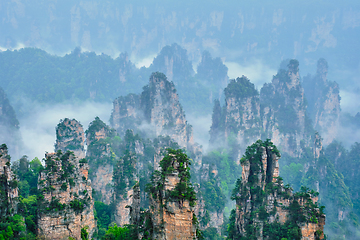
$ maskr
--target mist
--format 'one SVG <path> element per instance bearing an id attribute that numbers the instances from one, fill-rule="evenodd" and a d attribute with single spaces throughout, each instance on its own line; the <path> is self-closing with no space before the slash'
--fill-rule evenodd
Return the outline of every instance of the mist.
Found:
<path id="1" fill-rule="evenodd" d="M 77 119 L 83 126 L 85 132 L 88 127 L 89 123 L 94 120 L 96 116 L 97 116 L 108 125 L 112 107 L 112 103 L 99 103 L 88 101 L 84 102 L 80 102 L 61 104 L 47 105 L 49 104 L 41 104 L 34 102 L 28 105 L 32 106 L 27 115 L 19 118 L 21 135 L 24 143 L 24 147 L 21 151 L 21 155 L 27 155 L 31 159 L 37 157 L 41 160 L 44 156 L 45 152 L 53 152 L 56 136 L 55 129 L 60 120 L 66 118 Z"/>

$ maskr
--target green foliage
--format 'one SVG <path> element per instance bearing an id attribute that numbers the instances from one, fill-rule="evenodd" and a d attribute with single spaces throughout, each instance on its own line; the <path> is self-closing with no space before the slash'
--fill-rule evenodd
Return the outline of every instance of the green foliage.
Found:
<path id="1" fill-rule="evenodd" d="M 81 240 L 88 240 L 89 238 L 89 233 L 87 231 L 88 227 L 87 226 L 83 228 L 81 228 Z"/>
<path id="2" fill-rule="evenodd" d="M 105 203 L 97 201 L 95 201 L 94 204 L 94 209 L 95 207 L 94 213 L 96 220 L 97 218 L 97 223 L 98 229 L 105 229 L 110 225 L 111 221 L 111 206 L 105 204 Z"/>
<path id="3" fill-rule="evenodd" d="M 44 169 L 39 159 L 35 158 L 31 161 L 28 160 L 27 156 L 23 156 L 23 157 L 13 163 L 12 169 L 17 176 L 18 181 L 19 193 L 22 197 L 27 197 L 31 195 L 37 194 L 38 190 L 37 191 L 38 177 L 40 172 Z"/>
<path id="4" fill-rule="evenodd" d="M 231 80 L 227 87 L 225 88 L 224 92 L 227 99 L 231 97 L 234 97 L 238 99 L 242 99 L 259 95 L 258 91 L 255 88 L 254 84 L 250 82 L 248 78 L 244 77 L 240 77 L 242 78 L 238 78 L 235 80 Z"/>
<path id="5" fill-rule="evenodd" d="M 113 227 L 110 226 L 105 235 L 102 239 L 105 240 L 134 240 L 138 239 L 136 235 L 136 233 L 135 235 L 133 230 L 132 232 L 131 226 L 130 226 L 118 227 L 115 223 Z M 130 229 L 128 228 L 130 227 Z"/>
<path id="6" fill-rule="evenodd" d="M 168 152 L 160 162 L 161 171 L 156 171 L 154 172 L 150 182 L 146 187 L 146 191 L 151 194 L 154 199 L 159 199 L 162 203 L 164 198 L 167 201 L 177 201 L 181 203 L 186 200 L 190 201 L 189 202 L 190 206 L 194 206 L 196 199 L 196 194 L 194 189 L 190 181 L 190 168 L 191 162 L 187 155 L 181 150 L 177 150 L 169 148 L 165 150 Z M 179 172 L 178 173 L 179 181 L 176 185 L 174 189 L 165 193 L 165 197 L 163 193 L 166 177 L 175 171 Z"/>
<path id="7" fill-rule="evenodd" d="M 262 234 L 265 239 L 301 239 L 301 231 L 300 227 L 305 223 L 317 223 L 323 217 L 323 211 L 324 207 L 319 207 L 317 202 L 312 201 L 320 194 L 305 187 L 301 187 L 299 192 L 292 194 L 292 188 L 288 185 L 284 186 L 281 177 L 273 178 L 273 173 L 272 162 L 274 157 L 280 157 L 280 153 L 270 140 L 263 141 L 259 140 L 248 147 L 241 161 L 242 166 L 247 168 L 249 172 L 247 181 L 243 181 L 240 177 L 237 181 L 231 197 L 232 200 L 236 200 L 238 212 L 244 222 L 241 227 L 246 230 L 240 233 L 236 225 L 237 222 L 235 210 L 231 211 L 228 227 L 228 235 L 229 239 L 257 239 L 259 234 L 259 222 L 263 223 L 263 230 Z M 279 208 L 289 212 L 286 223 L 280 223 L 277 218 L 271 224 L 268 220 L 270 216 L 274 216 Z M 269 195 L 274 197 L 274 206 L 271 211 L 267 210 Z M 267 155 L 267 168 L 264 169 L 262 158 L 264 151 Z M 290 203 L 288 207 L 282 205 L 283 200 L 288 200 Z M 251 203 L 251 211 L 246 207 Z M 265 190 L 261 189 L 264 185 Z"/>
<path id="8" fill-rule="evenodd" d="M 78 213 L 82 212 L 85 208 L 87 203 L 87 201 L 83 199 L 75 199 L 73 200 L 69 203 L 69 204 L 72 209 L 76 212 Z"/>
<path id="9" fill-rule="evenodd" d="M 136 155 L 131 152 L 127 150 L 125 150 L 124 156 L 117 162 L 113 175 L 114 188 L 116 196 L 121 196 L 125 198 L 126 198 L 126 189 L 133 186 L 135 184 L 136 164 Z"/>

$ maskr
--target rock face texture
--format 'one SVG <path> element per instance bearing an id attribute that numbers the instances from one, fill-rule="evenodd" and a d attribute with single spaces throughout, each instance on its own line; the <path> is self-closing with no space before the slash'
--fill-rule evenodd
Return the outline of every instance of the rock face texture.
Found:
<path id="1" fill-rule="evenodd" d="M 17 119 L 15 112 L 8 99 L 3 89 L 0 87 L 0 142 L 5 144 L 9 147 L 9 152 L 12 156 L 16 158 L 20 157 L 19 153 L 22 143 L 21 136 L 19 130 L 19 122 Z"/>
<path id="2" fill-rule="evenodd" d="M 38 185 L 39 190 L 42 194 L 40 205 L 38 220 L 38 235 L 51 239 L 61 239 L 71 237 L 77 239 L 81 239 L 81 229 L 85 228 L 91 237 L 96 228 L 96 222 L 94 218 L 93 209 L 94 203 L 92 197 L 92 193 L 91 182 L 88 178 L 88 171 L 89 167 L 86 159 L 80 157 L 85 156 L 83 151 L 84 141 L 84 133 L 81 124 L 75 120 L 65 119 L 57 125 L 56 153 L 50 153 L 45 155 L 45 170 L 40 173 Z M 61 150 L 70 150 L 69 149 L 75 150 L 74 152 L 68 151 L 64 154 Z"/>
<path id="3" fill-rule="evenodd" d="M 346 180 L 341 173 L 342 168 L 333 164 L 325 154 L 322 144 L 322 140 L 319 134 L 317 132 L 314 137 L 313 150 L 313 155 L 310 161 L 305 166 L 305 172 L 302 184 L 319 192 L 319 202 L 326 207 L 326 220 L 328 224 L 325 227 L 326 233 L 333 236 L 340 236 L 346 239 L 357 239 L 353 226 L 358 224 L 354 217 L 355 216 L 353 204 L 357 199 L 352 200 L 349 188 L 346 184 Z M 344 160 L 340 163 L 346 167 L 355 168 L 354 166 L 351 166 L 351 162 L 340 158 L 338 161 Z M 332 152 L 338 154 L 338 149 L 335 149 L 336 143 L 328 146 L 327 150 Z M 343 173 L 353 176 L 352 172 L 349 170 Z M 341 226 L 342 227 L 333 227 L 336 225 Z"/>
<path id="4" fill-rule="evenodd" d="M 149 190 L 150 198 L 150 211 L 153 233 L 152 239 L 192 239 L 196 238 L 196 227 L 194 221 L 194 212 L 193 207 L 196 199 L 194 190 L 189 182 L 188 178 L 190 176 L 188 168 L 189 160 L 186 155 L 178 151 L 173 150 L 166 155 L 161 162 L 161 170 L 153 175 L 151 185 Z"/>
<path id="5" fill-rule="evenodd" d="M 114 130 L 110 129 L 106 124 L 97 117 L 96 117 L 94 121 L 90 123 L 88 130 L 86 130 L 86 140 L 87 146 L 86 159 L 88 160 L 91 171 L 89 177 L 92 183 L 93 190 L 95 190 L 100 198 L 99 200 L 107 204 L 111 203 L 113 192 L 113 188 L 111 187 L 113 176 L 113 172 L 112 153 L 110 141 L 106 139 L 116 136 L 115 135 Z"/>
<path id="6" fill-rule="evenodd" d="M 297 156 L 301 153 L 300 142 L 301 140 L 310 141 L 306 131 L 306 107 L 303 89 L 300 82 L 299 71 L 299 64 L 297 60 L 290 60 L 288 64 L 288 70 L 280 69 L 278 73 L 274 77 L 271 83 L 265 84 L 261 90 L 260 95 L 262 121 L 262 125 L 265 132 L 264 136 L 271 139 L 274 143 L 276 145 L 280 147 L 282 151 L 287 153 L 291 156 Z"/>
<path id="7" fill-rule="evenodd" d="M 305 94 L 308 101 L 308 110 L 310 117 L 313 122 L 314 129 L 318 131 L 324 139 L 323 143 L 326 145 L 330 144 L 335 138 L 337 134 L 339 124 L 340 114 L 340 101 L 339 88 L 338 83 L 327 80 L 328 65 L 325 59 L 319 59 L 317 66 L 317 72 L 315 76 L 308 76 L 304 77 L 304 82 L 303 82 Z"/>
<path id="8" fill-rule="evenodd" d="M 15 178 L 11 170 L 10 163 L 10 157 L 8 153 L 7 145 L 3 144 L 0 147 L 0 196 L 1 200 L 0 205 L 0 217 L 4 217 L 12 215 L 16 212 L 17 208 L 16 207 L 18 194 L 18 190 Z"/>
<path id="9" fill-rule="evenodd" d="M 258 139 L 265 139 L 269 138 L 285 152 L 292 156 L 299 156 L 301 152 L 300 140 L 304 140 L 308 145 L 310 137 L 307 131 L 306 107 L 303 89 L 300 82 L 299 72 L 297 60 L 290 60 L 288 66 L 288 70 L 280 69 L 278 73 L 274 77 L 271 83 L 264 84 L 259 94 L 254 85 L 245 77 L 230 81 L 229 85 L 224 90 L 226 98 L 224 107 L 221 107 L 219 102 L 215 102 L 210 133 L 211 137 L 211 142 L 217 144 L 222 141 L 229 142 L 234 136 L 240 146 L 240 157 L 244 151 L 246 146 L 254 142 Z"/>
<path id="10" fill-rule="evenodd" d="M 241 178 L 237 182 L 233 197 L 236 201 L 235 226 L 236 236 L 252 237 L 255 239 L 278 239 L 282 237 L 286 237 L 290 239 L 298 237 L 302 239 L 324 239 L 323 233 L 325 222 L 325 216 L 319 209 L 316 203 L 318 199 L 315 193 L 304 189 L 301 192 L 292 194 L 290 187 L 284 187 L 279 176 L 279 166 L 278 161 L 280 154 L 274 145 L 270 141 L 263 142 L 259 140 L 255 143 L 247 148 L 245 155 L 241 160 L 242 169 L 243 169 Z M 289 227 L 282 232 L 280 231 L 275 234 L 271 229 L 278 224 Z M 290 227 L 295 234 L 290 233 Z"/>
<path id="11" fill-rule="evenodd" d="M 181 106 L 173 83 L 169 82 L 164 74 L 156 72 L 151 75 L 149 84 L 145 86 L 143 91 L 140 96 L 133 95 L 129 95 L 125 97 L 121 97 L 115 100 L 110 122 L 111 122 L 111 126 L 115 128 L 119 134 L 123 133 L 125 129 L 133 129 L 137 132 L 144 132 L 149 137 L 153 137 L 161 135 L 168 135 L 182 147 L 188 147 L 189 145 L 193 145 L 193 139 L 192 128 L 187 122 L 185 118 L 185 114 Z"/>
<path id="12" fill-rule="evenodd" d="M 241 145 L 247 145 L 255 141 L 261 137 L 261 133 L 260 129 L 261 125 L 260 118 L 260 104 L 259 93 L 255 89 L 254 85 L 247 78 L 243 76 L 242 78 L 237 78 L 236 80 L 232 80 L 224 91 L 226 99 L 225 102 L 225 137 L 227 138 L 233 133 L 235 134 L 238 141 Z"/>
<path id="13" fill-rule="evenodd" d="M 84 132 L 82 125 L 77 121 L 74 119 L 70 120 L 72 119 L 65 118 L 64 120 L 60 121 L 56 128 L 56 136 L 55 151 L 61 150 L 64 153 L 68 151 L 73 151 L 75 155 L 79 158 L 85 158 L 84 141 L 85 141 Z"/>

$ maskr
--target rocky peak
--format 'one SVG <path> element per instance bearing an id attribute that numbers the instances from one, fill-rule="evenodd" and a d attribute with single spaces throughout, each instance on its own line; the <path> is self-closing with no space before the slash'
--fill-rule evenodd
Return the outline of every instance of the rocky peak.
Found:
<path id="1" fill-rule="evenodd" d="M 8 149 L 5 143 L 0 146 L 0 197 L 1 195 L 0 203 L 1 201 L 0 208 L 0 217 L 6 217 L 14 214 L 17 210 L 16 205 L 18 201 L 18 191 L 16 179 L 12 172 L 10 165 L 10 155 L 8 155 Z"/>
<path id="2" fill-rule="evenodd" d="M 89 164 L 91 171 L 90 177 L 92 184 L 94 190 L 99 193 L 100 199 L 97 199 L 107 204 L 110 204 L 112 197 L 113 191 L 108 187 L 112 184 L 113 169 L 111 145 L 107 138 L 111 138 L 115 136 L 114 130 L 105 124 L 100 118 L 96 117 L 94 121 L 89 124 L 89 127 L 86 131 L 86 142 L 87 146 L 86 157 L 89 162 Z"/>
<path id="3" fill-rule="evenodd" d="M 323 82 L 324 84 L 327 80 L 328 66 L 328 65 L 327 61 L 323 58 L 320 58 L 317 63 L 317 74 Z"/>
<path id="4" fill-rule="evenodd" d="M 21 141 L 22 143 L 21 136 L 19 130 L 19 122 L 17 119 L 15 112 L 8 99 L 3 89 L 0 86 L 0 142 L 6 144 L 9 148 L 10 154 L 14 157 L 19 157 L 19 151 L 21 147 Z"/>
<path id="5" fill-rule="evenodd" d="M 187 123 L 184 112 L 179 102 L 179 99 L 173 83 L 168 81 L 166 77 L 163 73 L 156 72 L 151 75 L 148 85 L 143 88 L 143 91 L 140 96 L 130 95 L 124 98 L 120 97 L 114 101 L 114 108 L 111 117 L 111 126 L 115 128 L 120 133 L 125 133 L 126 129 L 133 129 L 136 133 L 140 133 L 146 137 L 155 137 L 161 135 L 168 135 L 182 147 L 188 147 L 189 145 L 193 145 L 192 127 Z"/>
<path id="6" fill-rule="evenodd" d="M 73 151 L 76 156 L 80 158 L 84 158 L 85 156 L 84 144 L 85 140 L 83 126 L 77 120 L 73 119 L 71 120 L 67 118 L 64 118 L 66 119 L 60 121 L 56 128 L 56 136 L 55 151 L 61 150 L 62 152 Z"/>
<path id="7" fill-rule="evenodd" d="M 88 174 L 89 166 L 87 161 L 84 157 L 84 134 L 83 129 L 80 123 L 74 119 L 72 120 L 66 118 L 57 125 L 56 132 L 57 134 L 55 147 L 57 151 L 56 153 L 47 153 L 45 156 L 45 168 L 40 174 L 38 184 L 38 188 L 41 193 L 39 214 L 38 219 L 38 235 L 51 239 L 61 239 L 71 237 L 77 239 L 81 239 L 81 232 L 84 228 L 92 236 L 96 229 L 96 222 L 94 218 L 93 210 L 94 202 L 92 196 L 92 191 L 91 182 L 88 178 Z"/>
<path id="8" fill-rule="evenodd" d="M 179 46 L 179 45 L 175 43 L 170 46 L 165 46 L 160 52 L 160 53 L 154 60 L 150 67 L 151 71 L 156 72 L 161 72 L 165 73 L 169 80 L 175 82 L 179 85 L 183 85 L 182 81 L 187 79 L 194 74 L 191 62 L 188 60 L 187 51 Z"/>
<path id="9" fill-rule="evenodd" d="M 189 158 L 180 150 L 176 150 L 168 149 L 168 154 L 160 161 L 161 170 L 154 173 L 151 181 L 148 187 L 148 192 L 150 196 L 150 209 L 153 233 L 153 239 L 192 239 L 196 238 L 196 228 L 193 208 L 195 204 L 196 197 L 194 189 L 190 183 Z"/>
<path id="10" fill-rule="evenodd" d="M 327 80 L 328 65 L 327 61 L 322 58 L 318 60 L 317 69 L 317 73 L 313 76 L 309 75 L 304 78 L 303 82 L 305 94 L 308 102 L 308 112 L 313 124 L 314 129 L 320 133 L 323 137 L 325 146 L 329 144 L 334 140 L 337 135 L 340 118 L 340 101 L 339 88 L 338 83 Z"/>
<path id="11" fill-rule="evenodd" d="M 99 141 L 100 139 L 104 139 L 108 136 L 110 132 L 110 128 L 98 117 L 96 117 L 95 120 L 90 123 L 88 130 L 87 129 L 85 133 L 86 135 L 86 141 L 87 145 L 89 145 L 93 142 L 95 141 Z"/>
<path id="12" fill-rule="evenodd" d="M 297 156 L 301 153 L 300 140 L 305 140 L 306 143 L 309 142 L 310 136 L 308 132 L 306 132 L 306 107 L 304 95 L 304 91 L 301 85 L 299 74 L 299 65 L 298 61 L 293 59 L 288 62 L 288 70 L 280 69 L 277 74 L 273 78 L 272 83 L 268 84 L 264 84 L 260 92 L 261 111 L 263 128 L 265 132 L 264 136 L 271 139 L 276 145 L 281 146 L 283 151 L 290 154 L 292 156 Z"/>
<path id="13" fill-rule="evenodd" d="M 298 193 L 292 193 L 291 187 L 283 185 L 282 180 L 279 176 L 279 167 L 278 162 L 280 155 L 276 147 L 268 140 L 264 142 L 259 141 L 248 147 L 241 161 L 242 169 L 243 167 L 242 177 L 237 181 L 235 190 L 233 192 L 232 199 L 236 200 L 236 210 L 233 214 L 235 227 L 232 233 L 232 239 L 238 239 L 242 237 L 249 239 L 276 239 L 280 236 L 289 239 L 324 239 L 323 233 L 325 221 L 325 216 L 319 208 L 317 204 L 317 193 L 304 188 Z M 276 225 L 279 231 L 275 233 L 272 230 Z"/>
<path id="14" fill-rule="evenodd" d="M 210 133 L 211 135 L 211 142 L 220 141 L 219 137 L 224 137 L 225 142 L 233 133 L 235 135 L 238 142 L 242 148 L 242 150 L 246 150 L 244 146 L 255 141 L 261 137 L 260 130 L 261 123 L 260 120 L 260 103 L 259 94 L 255 87 L 246 76 L 242 76 L 241 78 L 233 79 L 224 90 L 225 96 L 225 106 L 221 109 L 219 101 L 215 101 L 215 107 L 214 105 L 212 124 Z"/>
<path id="15" fill-rule="evenodd" d="M 94 218 L 93 209 L 94 203 L 92 197 L 92 193 L 91 182 L 88 178 L 88 165 L 86 159 L 79 160 L 73 153 L 69 151 L 63 154 L 60 150 L 56 153 L 49 153 L 45 155 L 45 169 L 40 173 L 38 187 L 42 195 L 39 201 L 40 206 L 38 218 L 38 235 L 51 239 L 62 239 L 65 237 L 72 237 L 76 239 L 81 239 L 81 229 L 86 229 L 91 237 L 96 229 L 96 222 Z"/>

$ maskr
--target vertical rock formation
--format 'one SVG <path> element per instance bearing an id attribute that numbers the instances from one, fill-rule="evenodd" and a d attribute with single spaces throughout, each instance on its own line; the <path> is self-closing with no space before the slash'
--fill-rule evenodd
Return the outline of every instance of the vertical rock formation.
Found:
<path id="1" fill-rule="evenodd" d="M 265 132 L 264 137 L 269 138 L 285 152 L 292 156 L 299 156 L 301 152 L 300 141 L 305 139 L 305 142 L 309 142 L 309 135 L 306 131 L 308 122 L 306 118 L 306 107 L 303 89 L 300 82 L 299 69 L 299 61 L 290 59 L 287 72 L 281 68 L 273 78 L 272 82 L 264 85 L 260 92 L 261 114 L 263 128 Z"/>
<path id="2" fill-rule="evenodd" d="M 340 172 L 346 167 L 355 168 L 351 165 L 351 161 L 345 161 L 341 163 L 342 167 L 339 166 L 335 167 L 325 154 L 322 145 L 322 140 L 319 134 L 317 132 L 314 137 L 313 150 L 313 154 L 305 165 L 305 172 L 301 183 L 306 186 L 314 189 L 319 192 L 319 202 L 326 207 L 326 218 L 328 224 L 324 227 L 328 235 L 340 238 L 351 239 L 357 239 L 357 231 L 356 229 L 359 224 L 354 212 L 353 204 L 349 190 L 349 184 L 347 187 L 344 177 Z M 346 175 L 352 176 L 352 171 L 347 169 L 344 173 Z M 339 157 L 339 149 L 330 149 Z M 337 144 L 332 144 L 328 146 L 334 148 Z M 327 153 L 331 150 L 327 149 Z"/>
<path id="3" fill-rule="evenodd" d="M 305 77 L 303 82 L 305 94 L 308 101 L 308 111 L 314 127 L 324 138 L 324 144 L 327 145 L 331 143 L 336 137 L 339 123 L 340 113 L 340 101 L 339 88 L 338 83 L 327 80 L 328 65 L 325 59 L 322 58 L 318 60 L 317 68 L 317 72 L 315 76 L 309 76 Z"/>
<path id="4" fill-rule="evenodd" d="M 19 123 L 16 116 L 15 112 L 13 108 L 10 104 L 8 99 L 3 89 L 0 87 L 0 143 L 4 143 L 8 146 L 11 155 L 16 158 L 20 157 L 20 153 L 19 153 L 22 143 L 21 137 L 19 129 Z"/>
<path id="5" fill-rule="evenodd" d="M 84 158 L 85 156 L 84 143 L 85 140 L 83 128 L 82 126 L 77 120 L 73 119 L 71 120 L 67 118 L 63 119 L 65 120 L 60 121 L 56 128 L 56 136 L 55 151 L 61 150 L 64 153 L 68 151 L 73 151 L 76 157 L 80 158 Z"/>
<path id="6" fill-rule="evenodd" d="M 256 143 L 247 148 L 245 155 L 241 160 L 241 164 L 243 169 L 241 178 L 237 182 L 232 198 L 235 200 L 237 205 L 235 215 L 234 232 L 232 238 L 235 239 L 235 236 L 256 239 L 279 239 L 283 238 L 292 239 L 324 239 L 323 231 L 325 222 L 325 216 L 318 207 L 316 193 L 305 189 L 297 193 L 292 193 L 290 187 L 284 187 L 279 176 L 279 169 L 278 160 L 280 156 L 279 152 L 271 142 L 258 140 Z M 279 229 L 274 232 L 274 228 Z"/>
<path id="7" fill-rule="evenodd" d="M 197 67 L 197 71 L 196 78 L 200 80 L 203 84 L 208 86 L 203 86 L 209 89 L 209 103 L 213 103 L 213 98 L 221 99 L 222 95 L 222 91 L 221 89 L 225 88 L 228 83 L 228 78 L 227 74 L 229 69 L 225 66 L 220 58 L 215 58 L 213 59 L 208 51 L 204 51 L 202 54 L 201 61 Z"/>
<path id="8" fill-rule="evenodd" d="M 231 81 L 225 89 L 225 106 L 221 108 L 219 101 L 215 101 L 215 105 L 213 110 L 212 123 L 210 134 L 210 143 L 215 147 L 217 147 L 224 142 L 228 143 L 235 140 L 236 141 L 238 152 L 235 154 L 241 156 L 247 146 L 261 137 L 261 132 L 260 103 L 259 94 L 254 85 L 244 76 Z"/>
<path id="9" fill-rule="evenodd" d="M 175 43 L 170 46 L 165 46 L 154 60 L 150 67 L 152 72 L 163 72 L 168 77 L 169 81 L 174 81 L 178 88 L 183 88 L 190 79 L 189 79 L 194 73 L 194 71 L 191 62 L 188 60 L 187 51 L 179 46 L 179 45 Z"/>
<path id="10" fill-rule="evenodd" d="M 8 150 L 6 144 L 2 144 L 0 147 L 0 204 L 0 217 L 6 217 L 15 214 L 17 209 L 16 206 L 17 202 L 18 194 L 17 182 L 11 170 L 10 165 L 10 155 L 8 155 Z"/>
<path id="11" fill-rule="evenodd" d="M 99 200 L 109 205 L 111 201 L 113 194 L 112 184 L 113 172 L 113 163 L 114 157 L 112 153 L 111 144 L 111 140 L 109 140 L 115 136 L 114 130 L 109 127 L 102 121 L 96 116 L 95 120 L 90 123 L 88 130 L 86 130 L 86 140 L 87 146 L 86 159 L 88 160 L 91 171 L 89 177 L 91 180 L 93 190 L 95 190 L 100 198 Z"/>
<path id="12" fill-rule="evenodd" d="M 135 95 L 129 95 L 126 97 L 120 97 L 114 101 L 114 106 L 111 118 L 111 126 L 115 128 L 119 133 L 123 133 L 127 129 L 133 129 L 137 132 L 143 132 L 149 137 L 153 137 L 161 135 L 168 135 L 182 147 L 188 147 L 189 145 L 193 145 L 192 127 L 187 122 L 185 118 L 185 114 L 179 102 L 177 94 L 173 83 L 169 82 L 164 74 L 156 72 L 151 75 L 149 84 L 145 87 L 140 97 Z"/>
<path id="13" fill-rule="evenodd" d="M 160 161 L 161 170 L 154 173 L 152 180 L 148 188 L 148 192 L 150 196 L 150 209 L 151 221 L 153 225 L 151 228 L 153 232 L 152 239 L 192 239 L 196 238 L 196 230 L 193 206 L 194 206 L 196 198 L 194 189 L 190 183 L 189 160 L 187 156 L 179 150 L 173 150 L 169 149 L 167 155 Z"/>
<path id="14" fill-rule="evenodd" d="M 115 128 L 117 132 L 120 136 L 124 135 L 127 129 L 137 129 L 141 124 L 144 118 L 142 113 L 139 108 L 140 104 L 140 96 L 135 94 L 130 94 L 125 97 L 121 96 L 114 100 L 113 105 L 113 109 L 110 120 L 111 127 Z"/>
<path id="15" fill-rule="evenodd" d="M 243 77 L 232 80 L 224 91 L 226 99 L 225 100 L 225 138 L 228 138 L 233 132 L 241 146 L 247 145 L 255 141 L 261 137 L 261 133 L 260 129 L 261 125 L 260 118 L 260 105 L 259 94 L 254 85 L 244 76 Z"/>
<path id="16" fill-rule="evenodd" d="M 57 153 L 48 153 L 45 157 L 45 169 L 40 173 L 38 185 L 39 191 L 43 194 L 39 201 L 38 230 L 38 234 L 47 238 L 54 239 L 61 239 L 71 237 L 77 239 L 81 239 L 81 232 L 84 228 L 92 236 L 96 228 L 96 223 L 93 212 L 93 204 L 91 182 L 88 178 L 88 171 L 89 167 L 86 159 L 80 157 L 85 156 L 84 149 L 84 133 L 81 124 L 75 120 L 65 119 L 58 124 L 56 131 L 57 132 L 56 145 Z M 63 154 L 62 150 L 67 152 Z M 74 152 L 68 151 L 69 150 L 74 150 Z"/>
<path id="17" fill-rule="evenodd" d="M 145 87 L 141 95 L 141 109 L 143 110 L 146 121 L 155 127 L 155 136 L 164 135 L 168 135 L 182 147 L 187 147 L 188 145 L 193 143 L 192 127 L 187 123 L 184 112 L 180 104 L 174 85 L 168 81 L 165 75 L 161 73 L 154 73 L 150 78 L 149 85 Z"/>
<path id="18" fill-rule="evenodd" d="M 300 155 L 301 151 L 300 141 L 304 140 L 305 144 L 309 144 L 309 130 L 308 126 L 309 122 L 306 117 L 306 107 L 303 89 L 300 82 L 299 72 L 297 60 L 290 60 L 288 66 L 288 70 L 280 69 L 278 73 L 274 77 L 271 83 L 264 84 L 259 94 L 252 83 L 245 76 L 231 81 L 225 90 L 225 106 L 221 108 L 220 104 L 217 100 L 215 103 L 211 128 L 210 132 L 211 136 L 210 142 L 218 144 L 222 139 L 226 141 L 234 135 L 240 147 L 244 152 L 246 146 L 254 142 L 260 138 L 265 139 L 269 138 L 285 152 L 295 157 Z"/>
<path id="19" fill-rule="evenodd" d="M 124 156 L 118 161 L 115 167 L 113 180 L 114 184 L 114 198 L 115 212 L 114 214 L 115 218 L 115 222 L 121 226 L 126 224 L 130 224 L 130 208 L 133 204 L 134 198 L 134 190 L 133 188 L 135 184 L 138 181 L 136 167 L 137 162 L 136 155 L 130 151 L 126 151 Z M 134 208 L 135 212 L 137 210 Z M 140 204 L 138 207 L 140 208 Z"/>

